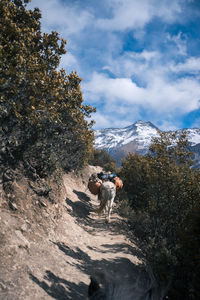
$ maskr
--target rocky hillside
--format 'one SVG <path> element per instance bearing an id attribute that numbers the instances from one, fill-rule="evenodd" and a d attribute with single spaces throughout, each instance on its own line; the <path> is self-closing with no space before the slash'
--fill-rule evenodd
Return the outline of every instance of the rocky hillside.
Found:
<path id="1" fill-rule="evenodd" d="M 134 280 L 138 275 L 140 267 L 137 251 L 133 242 L 127 238 L 128 230 L 123 220 L 116 212 L 116 204 L 109 225 L 105 223 L 105 218 L 97 216 L 93 209 L 98 207 L 97 197 L 90 194 L 87 188 L 87 181 L 90 174 L 95 171 L 100 172 L 99 168 L 88 166 L 79 175 L 72 173 L 62 175 L 62 184 L 58 187 L 55 181 L 51 182 L 52 194 L 54 191 L 54 201 L 49 201 L 45 195 L 42 182 L 36 181 L 31 181 L 21 176 L 19 171 L 15 176 L 16 180 L 12 182 L 13 194 L 17 201 L 13 202 L 14 206 L 9 208 L 1 182 L 0 213 L 0 300 L 21 300 L 72 299 L 76 300 L 86 299 L 90 275 L 97 270 L 106 269 L 113 273 L 120 272 L 120 276 Z"/>

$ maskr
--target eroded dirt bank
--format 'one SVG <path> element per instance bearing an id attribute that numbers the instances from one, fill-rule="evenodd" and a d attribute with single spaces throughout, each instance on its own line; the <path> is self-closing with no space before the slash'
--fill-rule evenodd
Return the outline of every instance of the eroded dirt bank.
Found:
<path id="1" fill-rule="evenodd" d="M 81 177 L 77 177 L 74 173 L 64 175 L 63 179 L 64 189 L 61 204 L 52 204 L 51 209 L 58 210 L 57 217 L 53 217 L 46 205 L 40 206 L 43 211 L 41 222 L 31 223 L 29 219 L 16 212 L 11 212 L 2 207 L 0 217 L 1 230 L 0 235 L 0 300 L 13 300 L 22 299 L 26 300 L 43 299 L 72 299 L 76 300 L 83 299 L 87 299 L 87 290 L 91 275 L 98 269 L 104 269 L 108 270 L 112 273 L 116 273 L 119 271 L 123 278 L 129 277 L 133 281 L 138 271 L 138 258 L 134 255 L 136 246 L 127 239 L 127 230 L 122 219 L 117 214 L 115 208 L 112 215 L 110 225 L 106 224 L 103 216 L 99 217 L 94 211 L 98 204 L 97 197 L 93 196 L 86 188 L 87 179 L 94 167 L 88 167 L 83 173 Z"/>

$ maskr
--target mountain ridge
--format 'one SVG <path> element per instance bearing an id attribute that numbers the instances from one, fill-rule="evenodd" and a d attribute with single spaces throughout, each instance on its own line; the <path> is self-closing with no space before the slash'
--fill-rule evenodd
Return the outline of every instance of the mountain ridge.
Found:
<path id="1" fill-rule="evenodd" d="M 100 150 L 103 149 L 107 151 L 117 162 L 118 166 L 120 164 L 120 160 L 124 158 L 129 152 L 133 153 L 137 152 L 143 155 L 149 151 L 149 147 L 152 141 L 152 138 L 159 136 L 159 132 L 164 132 L 149 121 L 145 122 L 140 120 L 132 124 L 123 128 L 108 128 L 94 131 L 95 137 L 95 148 Z M 199 147 L 196 147 L 196 145 L 200 144 L 200 128 L 186 128 L 182 129 L 172 131 L 172 129 L 166 132 L 173 132 L 177 131 L 179 133 L 186 131 L 191 151 L 194 151 L 195 155 L 195 159 L 199 160 L 200 155 L 199 151 Z"/>

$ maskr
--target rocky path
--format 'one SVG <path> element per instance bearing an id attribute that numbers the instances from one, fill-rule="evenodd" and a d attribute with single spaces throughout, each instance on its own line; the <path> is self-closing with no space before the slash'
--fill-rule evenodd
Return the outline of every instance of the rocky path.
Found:
<path id="1" fill-rule="evenodd" d="M 133 255 L 135 247 L 126 237 L 126 231 L 123 225 L 123 220 L 116 214 L 115 209 L 112 215 L 110 224 L 106 224 L 104 217 L 97 216 L 94 211 L 98 204 L 97 197 L 91 195 L 82 179 L 70 174 L 63 177 L 66 192 L 59 221 L 53 219 L 49 226 L 47 236 L 42 229 L 42 223 L 37 225 L 34 230 L 27 220 L 27 222 L 22 221 L 17 215 L 9 216 L 7 211 L 1 211 L 1 238 L 0 242 L 2 251 L 1 250 L 0 271 L 0 300 L 21 300 L 72 299 L 76 300 L 83 299 L 87 299 L 87 290 L 90 279 L 90 275 L 94 274 L 96 270 L 100 270 L 104 269 L 115 274 L 119 273 L 124 278 L 128 277 L 133 281 L 138 262 L 137 257 Z M 10 240 L 10 244 L 4 244 L 6 230 L 9 234 Z"/>

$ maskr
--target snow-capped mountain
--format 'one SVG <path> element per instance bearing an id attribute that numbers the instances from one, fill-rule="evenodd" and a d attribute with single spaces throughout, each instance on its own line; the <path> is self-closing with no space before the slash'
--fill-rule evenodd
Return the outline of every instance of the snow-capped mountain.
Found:
<path id="1" fill-rule="evenodd" d="M 95 133 L 95 147 L 98 149 L 105 149 L 109 151 L 111 149 L 120 147 L 134 141 L 137 141 L 139 149 L 141 149 L 148 148 L 150 144 L 152 137 L 158 136 L 158 128 L 155 126 L 150 122 L 145 122 L 139 121 L 135 123 L 134 124 L 124 128 L 111 128 L 100 130 L 96 130 Z"/>
<path id="2" fill-rule="evenodd" d="M 95 148 L 100 149 L 104 149 L 119 163 L 120 159 L 124 157 L 129 153 L 139 152 L 141 154 L 147 153 L 153 137 L 159 136 L 159 129 L 154 125 L 150 122 L 137 121 L 137 122 L 127 127 L 123 128 L 111 128 L 99 130 L 95 130 Z M 190 144 L 191 150 L 200 148 L 196 146 L 200 143 L 200 128 L 195 128 L 193 129 L 185 129 L 187 132 L 187 137 Z M 179 130 L 180 133 L 183 130 Z M 196 154 L 200 155 L 200 153 Z"/>

